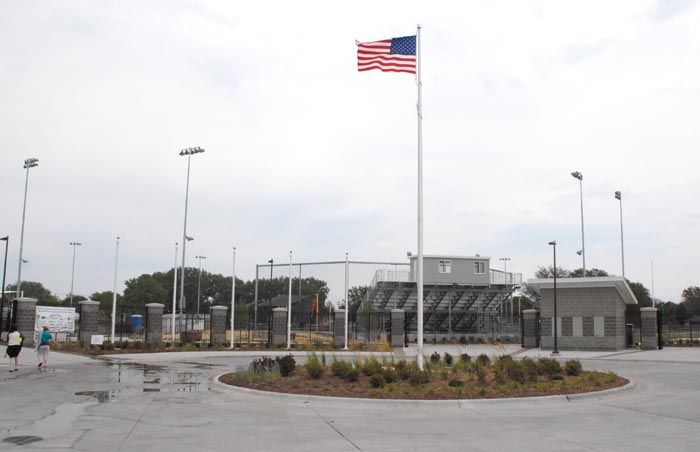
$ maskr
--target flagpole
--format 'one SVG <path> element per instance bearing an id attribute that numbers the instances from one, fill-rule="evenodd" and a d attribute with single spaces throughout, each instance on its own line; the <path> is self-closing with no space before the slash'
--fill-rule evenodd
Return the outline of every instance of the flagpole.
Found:
<path id="1" fill-rule="evenodd" d="M 421 73 L 420 38 L 421 26 L 417 24 L 416 45 L 416 73 L 417 95 L 417 114 L 418 136 L 418 196 L 417 217 L 418 253 L 416 266 L 417 296 L 417 363 L 420 370 L 423 370 L 423 178 L 422 155 L 422 90 Z"/>

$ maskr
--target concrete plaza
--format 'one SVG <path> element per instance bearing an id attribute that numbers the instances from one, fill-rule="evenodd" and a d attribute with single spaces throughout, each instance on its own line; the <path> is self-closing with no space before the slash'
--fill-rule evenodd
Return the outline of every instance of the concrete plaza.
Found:
<path id="1" fill-rule="evenodd" d="M 9 373 L 6 359 L 0 366 L 0 450 L 164 451 L 218 450 L 263 451 L 517 451 L 697 451 L 700 445 L 700 349 L 666 349 L 659 351 L 631 351 L 619 353 L 562 352 L 561 359 L 580 358 L 585 369 L 612 370 L 635 381 L 632 389 L 584 398 L 556 397 L 520 400 L 419 402 L 355 400 L 260 394 L 228 388 L 213 382 L 216 375 L 243 368 L 259 353 L 231 352 L 206 352 L 118 355 L 107 358 L 91 358 L 52 352 L 49 369 L 39 372 L 32 349 L 22 351 L 20 372 Z M 436 349 L 454 354 L 511 353 L 517 356 L 549 356 L 548 352 L 507 347 L 469 346 Z M 399 353 L 411 357 L 414 349 L 406 349 Z"/>

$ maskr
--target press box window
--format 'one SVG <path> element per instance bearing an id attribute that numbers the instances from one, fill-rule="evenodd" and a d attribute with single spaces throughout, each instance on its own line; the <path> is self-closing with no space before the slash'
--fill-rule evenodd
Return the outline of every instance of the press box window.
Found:
<path id="1" fill-rule="evenodd" d="M 485 262 L 481 261 L 476 261 L 478 262 L 474 262 L 474 270 L 475 274 L 485 274 Z"/>
<path id="2" fill-rule="evenodd" d="M 451 273 L 451 261 L 449 260 L 440 260 L 439 263 L 439 273 Z"/>

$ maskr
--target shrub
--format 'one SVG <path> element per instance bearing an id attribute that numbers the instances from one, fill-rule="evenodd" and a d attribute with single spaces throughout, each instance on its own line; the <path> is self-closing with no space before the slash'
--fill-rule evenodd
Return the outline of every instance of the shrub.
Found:
<path id="1" fill-rule="evenodd" d="M 430 362 L 433 364 L 439 364 L 441 360 L 441 358 L 440 354 L 436 351 L 430 357 Z"/>
<path id="2" fill-rule="evenodd" d="M 422 371 L 416 368 L 411 371 L 409 378 L 409 382 L 412 386 L 416 386 L 416 387 L 420 386 L 429 382 L 429 372 L 425 370 Z"/>
<path id="3" fill-rule="evenodd" d="M 459 343 L 463 345 L 465 345 L 467 344 L 467 340 L 465 336 L 461 336 L 459 339 Z"/>
<path id="4" fill-rule="evenodd" d="M 399 378 L 399 374 L 395 370 L 391 368 L 387 368 L 382 371 L 383 376 L 387 383 L 392 383 L 396 382 Z"/>
<path id="5" fill-rule="evenodd" d="M 562 372 L 561 366 L 557 360 L 552 358 L 540 358 L 537 362 L 537 366 L 538 374 L 550 377 L 553 375 L 558 374 Z"/>
<path id="6" fill-rule="evenodd" d="M 491 363 L 491 359 L 485 354 L 481 354 L 476 358 L 476 363 L 482 366 L 489 366 Z"/>
<path id="7" fill-rule="evenodd" d="M 522 368 L 526 378 L 530 382 L 536 382 L 538 379 L 538 370 L 537 363 L 533 360 L 529 358 L 524 358 L 520 361 L 520 365 Z"/>
<path id="8" fill-rule="evenodd" d="M 279 365 L 279 370 L 282 377 L 287 377 L 294 373 L 296 365 L 296 362 L 293 356 L 290 354 L 283 357 L 276 358 L 276 362 L 277 360 Z"/>
<path id="9" fill-rule="evenodd" d="M 477 383 L 481 386 L 485 386 L 486 384 L 486 370 L 487 370 L 486 366 L 476 363 L 475 363 L 472 368 L 473 371 L 476 376 L 477 380 Z"/>
<path id="10" fill-rule="evenodd" d="M 412 369 L 412 367 L 407 364 L 405 360 L 401 360 L 396 364 L 395 368 L 397 372 L 400 379 L 404 380 L 408 380 L 410 376 Z"/>
<path id="11" fill-rule="evenodd" d="M 275 360 L 271 358 L 267 357 L 263 357 L 252 361 L 249 366 L 249 370 L 256 374 L 268 372 L 271 372 L 279 369 L 279 363 Z"/>
<path id="12" fill-rule="evenodd" d="M 350 382 L 354 382 L 358 381 L 361 373 L 359 369 L 353 366 L 350 366 L 346 371 L 343 377 L 346 381 Z"/>
<path id="13" fill-rule="evenodd" d="M 467 363 L 471 362 L 471 358 L 469 354 L 467 353 L 462 353 L 464 354 L 460 354 L 459 360 L 463 363 Z"/>
<path id="14" fill-rule="evenodd" d="M 370 378 L 370 383 L 373 388 L 382 388 L 386 385 L 386 381 L 382 373 L 374 373 Z"/>
<path id="15" fill-rule="evenodd" d="M 114 348 L 114 344 L 109 340 L 104 340 L 102 346 L 102 350 L 113 350 Z"/>
<path id="16" fill-rule="evenodd" d="M 376 358 L 372 356 L 361 368 L 363 374 L 370 376 L 374 375 L 382 372 L 382 366 L 380 362 Z"/>
<path id="17" fill-rule="evenodd" d="M 346 361 L 338 360 L 334 358 L 332 363 L 331 368 L 333 375 L 339 377 L 343 379 L 348 369 L 352 368 L 352 365 Z"/>
<path id="18" fill-rule="evenodd" d="M 601 383 L 599 374 L 596 372 L 590 372 L 587 376 L 587 378 L 588 382 L 594 386 L 600 386 Z"/>
<path id="19" fill-rule="evenodd" d="M 446 380 L 447 380 L 449 376 L 449 372 L 445 370 L 440 372 L 441 379 Z"/>
<path id="20" fill-rule="evenodd" d="M 451 366 L 453 363 L 453 357 L 450 353 L 446 352 L 445 351 L 444 357 L 444 361 L 447 366 Z"/>
<path id="21" fill-rule="evenodd" d="M 582 371 L 582 367 L 581 363 L 577 360 L 568 360 L 565 364 L 565 371 L 566 375 L 572 376 L 576 376 L 580 375 Z"/>
<path id="22" fill-rule="evenodd" d="M 451 387 L 462 387 L 464 386 L 464 382 L 461 380 L 455 379 L 453 379 L 449 381 L 448 385 Z"/>
<path id="23" fill-rule="evenodd" d="M 307 358 L 307 362 L 304 366 L 306 370 L 308 375 L 313 379 L 320 379 L 324 375 L 326 368 L 320 361 L 318 357 L 315 353 L 310 353 Z"/>
<path id="24" fill-rule="evenodd" d="M 615 372 L 611 371 L 610 371 L 606 373 L 605 378 L 604 380 L 606 384 L 612 384 L 616 382 L 618 378 L 618 376 Z"/>
<path id="25" fill-rule="evenodd" d="M 132 343 L 134 349 L 139 350 L 143 349 L 144 345 L 144 342 L 139 340 Z"/>

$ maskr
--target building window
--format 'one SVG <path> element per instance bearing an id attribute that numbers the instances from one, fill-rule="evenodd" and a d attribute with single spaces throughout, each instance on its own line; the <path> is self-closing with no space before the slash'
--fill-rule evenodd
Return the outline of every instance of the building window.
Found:
<path id="1" fill-rule="evenodd" d="M 475 261 L 474 264 L 474 270 L 475 274 L 485 274 L 485 262 L 481 261 Z"/>
<path id="2" fill-rule="evenodd" d="M 449 260 L 440 260 L 439 263 L 439 273 L 451 273 L 451 261 Z"/>

